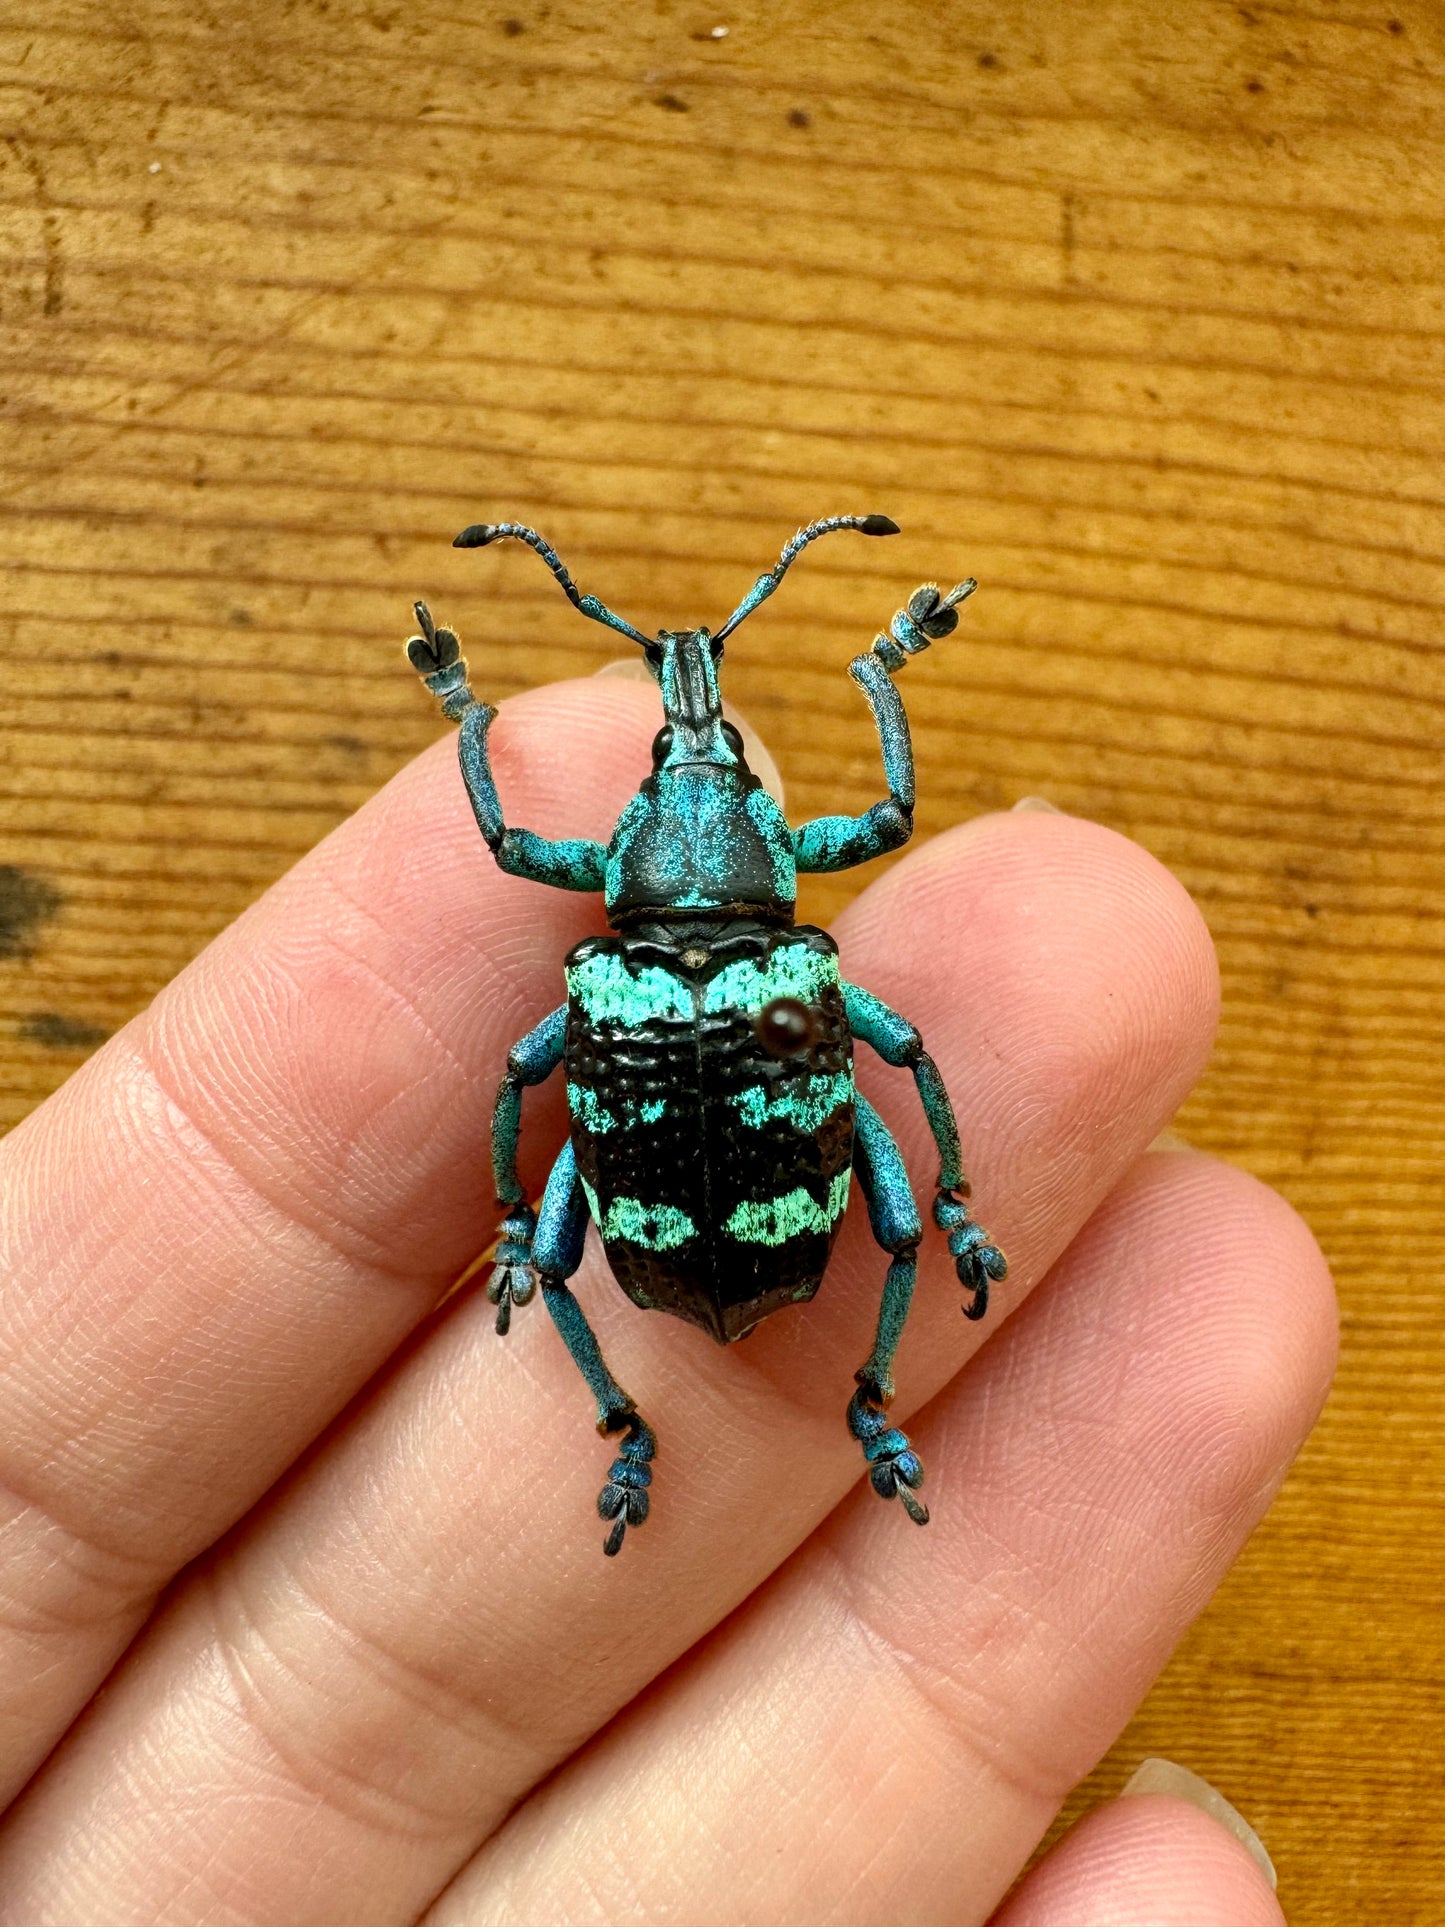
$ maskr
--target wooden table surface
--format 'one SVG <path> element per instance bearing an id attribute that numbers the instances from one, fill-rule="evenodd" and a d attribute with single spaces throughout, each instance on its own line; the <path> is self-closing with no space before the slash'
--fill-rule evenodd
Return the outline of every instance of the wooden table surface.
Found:
<path id="1" fill-rule="evenodd" d="M 1279 1185 L 1316 1227 L 1342 1290 L 1345 1353 L 1333 1402 L 1264 1528 L 1082 1799 L 1111 1791 L 1146 1750 L 1187 1762 L 1243 1807 L 1273 1852 L 1295 1924 L 1442 1918 L 1442 1275 L 1445 1265 L 1441 863 L 1445 600 L 1445 13 L 1418 0 L 1222 5 L 1213 0 L 969 3 L 507 0 L 514 14 L 423 0 L 254 0 L 245 8 L 36 0 L 0 23 L 5 701 L 1 713 L 0 1025 L 6 1122 L 22 1116 L 278 873 L 438 731 L 396 651 L 414 594 L 430 594 L 468 635 L 493 697 L 618 654 L 532 571 L 448 549 L 461 523 L 506 513 L 542 524 L 579 574 L 644 623 L 727 606 L 801 518 L 880 508 L 907 530 L 887 551 L 823 551 L 767 618 L 791 671 L 740 645 L 729 688 L 775 747 L 795 813 L 867 805 L 877 756 L 845 659 L 921 576 L 973 571 L 985 588 L 913 694 L 924 832 L 1035 792 L 1139 838 L 1200 900 L 1223 957 L 1226 1011 L 1216 1062 L 1180 1121 L 1187 1136 Z M 828 916 L 854 884 L 813 889 L 806 911 Z"/>

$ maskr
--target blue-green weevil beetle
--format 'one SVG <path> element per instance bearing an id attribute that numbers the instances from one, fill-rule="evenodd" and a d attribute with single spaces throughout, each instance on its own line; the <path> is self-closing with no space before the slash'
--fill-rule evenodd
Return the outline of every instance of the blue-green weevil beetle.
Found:
<path id="1" fill-rule="evenodd" d="M 822 929 L 794 922 L 797 873 L 841 871 L 905 844 L 912 831 L 914 776 L 908 722 L 892 678 L 910 657 L 953 631 L 972 579 L 945 594 L 925 585 L 848 670 L 873 709 L 889 795 L 860 816 L 821 816 L 794 830 L 747 764 L 739 731 L 723 718 L 717 676 L 726 637 L 767 598 L 808 543 L 838 530 L 890 536 L 898 525 L 873 514 L 820 519 L 797 533 L 720 629 L 664 630 L 653 640 L 576 587 L 557 555 L 533 529 L 512 523 L 472 525 L 454 539 L 459 548 L 515 538 L 539 554 L 577 610 L 638 642 L 661 692 L 665 721 L 652 746 L 653 770 L 624 809 L 608 842 L 551 839 L 505 824 L 487 753 L 493 708 L 473 698 L 457 636 L 419 604 L 408 658 L 460 731 L 460 764 L 480 832 L 504 871 L 555 887 L 603 893 L 611 935 L 581 941 L 565 959 L 567 999 L 511 1049 L 493 1114 L 492 1155 L 502 1226 L 489 1288 L 499 1334 L 540 1285 L 547 1309 L 597 1402 L 599 1431 L 623 1436 L 598 1503 L 610 1556 L 647 1516 L 656 1437 L 609 1370 L 568 1281 L 579 1266 L 590 1216 L 618 1283 L 638 1307 L 671 1311 L 730 1344 L 775 1310 L 816 1294 L 856 1175 L 877 1243 L 890 1255 L 873 1352 L 858 1372 L 846 1422 L 865 1455 L 874 1490 L 926 1524 L 921 1465 L 906 1436 L 888 1423 L 893 1360 L 914 1289 L 921 1220 L 897 1144 L 853 1080 L 854 1040 L 911 1071 L 942 1163 L 932 1212 L 971 1296 L 964 1315 L 983 1317 L 990 1283 L 1007 1275 L 1004 1256 L 970 1215 L 955 1117 L 942 1080 L 915 1027 L 866 990 L 841 979 L 835 941 Z M 564 1064 L 572 1128 L 534 1212 L 519 1179 L 516 1160 L 523 1087 L 539 1083 Z"/>

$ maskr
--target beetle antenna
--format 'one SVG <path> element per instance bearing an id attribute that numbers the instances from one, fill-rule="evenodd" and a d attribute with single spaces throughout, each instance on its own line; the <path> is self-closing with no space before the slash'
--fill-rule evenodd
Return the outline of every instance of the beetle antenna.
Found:
<path id="1" fill-rule="evenodd" d="M 855 530 L 865 535 L 882 536 L 899 533 L 899 526 L 888 517 L 877 514 L 865 516 L 842 516 L 821 519 L 798 531 L 783 549 L 778 562 L 772 570 L 758 578 L 752 589 L 713 637 L 713 642 L 720 643 L 755 609 L 774 592 L 790 565 L 808 544 L 820 537 L 841 530 Z"/>
<path id="2" fill-rule="evenodd" d="M 569 600 L 581 613 L 647 646 L 650 639 L 612 611 L 595 596 L 580 594 L 557 554 L 536 531 L 527 526 L 505 522 L 500 524 L 478 524 L 467 527 L 454 538 L 452 546 L 462 548 L 480 548 L 500 539 L 519 539 L 538 553 L 556 578 Z"/>

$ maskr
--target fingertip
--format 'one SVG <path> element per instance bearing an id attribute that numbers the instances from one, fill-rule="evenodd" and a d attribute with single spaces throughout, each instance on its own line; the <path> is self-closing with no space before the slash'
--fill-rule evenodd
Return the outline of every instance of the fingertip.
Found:
<path id="1" fill-rule="evenodd" d="M 958 1600 L 988 1596 L 987 1664 L 1010 1679 L 1008 1714 L 984 1738 L 1011 1760 L 1009 1782 L 1042 1785 L 1055 1800 L 1103 1754 L 1264 1513 L 1318 1410 L 1332 1357 L 1329 1279 L 1309 1233 L 1295 1213 L 1249 1176 L 1196 1152 L 1139 1157 L 1045 1280 L 948 1393 L 909 1428 L 929 1472 L 938 1531 L 925 1577 L 909 1581 L 920 1628 L 911 1638 L 968 1698 L 970 1655 L 956 1628 Z M 856 1511 L 848 1526 L 876 1558 L 877 1523 Z"/>
<path id="2" fill-rule="evenodd" d="M 1330 1270 L 1309 1225 L 1279 1192 L 1238 1167 L 1195 1150 L 1171 1150 L 1148 1154 L 1132 1176 L 1134 1236 L 1145 1241 L 1171 1239 L 1179 1258 L 1177 1274 L 1195 1302 L 1190 1345 L 1176 1344 L 1175 1417 L 1181 1434 L 1190 1436 L 1193 1478 L 1201 1487 L 1216 1486 L 1219 1514 L 1232 1514 L 1245 1499 L 1262 1509 L 1315 1422 L 1329 1392 L 1338 1354 L 1338 1309 Z"/>
<path id="3" fill-rule="evenodd" d="M 502 702 L 488 734 L 488 750 L 509 820 L 549 835 L 587 835 L 605 840 L 623 807 L 650 769 L 650 744 L 659 722 L 658 695 L 621 677 L 571 678 L 522 692 Z M 450 729 L 436 744 L 401 770 L 366 808 L 368 818 L 396 825 L 408 845 L 419 846 L 418 818 L 474 845 L 477 833 L 456 768 L 456 732 Z"/>
<path id="4" fill-rule="evenodd" d="M 1315 1421 L 1329 1389 L 1337 1350 L 1335 1295 L 1327 1266 L 1307 1225 L 1278 1193 L 1239 1168 L 1192 1149 L 1148 1153 L 1138 1160 L 1075 1240 L 1065 1261 L 1030 1307 L 1016 1341 L 1034 1352 L 1067 1329 L 1077 1358 L 1128 1347 L 1128 1381 L 1110 1389 L 1110 1425 L 1131 1431 L 1137 1452 L 1175 1504 L 1159 1529 L 1162 1543 L 1187 1522 L 1196 1544 L 1238 1545 L 1262 1516 Z M 1196 1559 L 1197 1609 L 1216 1582 Z M 1063 1361 L 1064 1397 L 1075 1398 L 1073 1367 Z"/>
<path id="5" fill-rule="evenodd" d="M 1244 1846 L 1264 1874 L 1272 1891 L 1278 1884 L 1275 1868 L 1259 1836 L 1240 1811 L 1204 1778 L 1179 1763 L 1160 1756 L 1150 1756 L 1143 1761 L 1123 1788 L 1121 1799 L 1160 1795 L 1176 1798 L 1203 1811 Z"/>
<path id="6" fill-rule="evenodd" d="M 879 878 L 837 922 L 845 974 L 885 999 L 917 1025 L 958 1106 L 973 1187 L 1021 1280 L 1058 1253 L 1059 1199 L 1078 1183 L 1115 1183 L 1183 1100 L 1207 1062 L 1217 1022 L 1219 989 L 1215 952 L 1202 918 L 1183 887 L 1144 849 L 1114 832 L 1080 818 L 1039 812 L 980 817 L 937 838 Z M 906 1112 L 897 1122 L 906 1151 L 912 1144 Z M 1012 1197 L 1011 1213 L 992 1202 Z"/>
<path id="7" fill-rule="evenodd" d="M 538 803 L 554 804 L 575 830 L 575 813 L 567 819 L 568 800 L 581 793 L 598 815 L 588 833 L 606 839 L 623 807 L 651 769 L 650 745 L 661 721 L 660 699 L 655 683 L 640 684 L 625 678 L 591 676 L 569 679 L 522 692 L 504 705 L 494 736 L 497 756 L 509 756 L 525 767 L 526 780 L 538 791 Z"/>
<path id="8" fill-rule="evenodd" d="M 1202 1921 L 1237 1927 L 1285 1927 L 1285 1917 L 1264 1869 L 1244 1844 L 1199 1806 L 1161 1793 L 1118 1799 L 1087 1814 L 1021 1882 L 992 1917 L 991 1927 L 1199 1927 Z"/>
<path id="9" fill-rule="evenodd" d="M 1078 817 L 1042 812 L 1004 812 L 978 817 L 931 840 L 882 875 L 839 922 L 862 943 L 909 931 L 936 939 L 950 962 L 970 952 L 997 959 L 995 1000 L 1003 1007 L 1038 986 L 1072 985 L 1070 1001 L 1083 1008 L 1095 997 L 1106 1024 L 1112 1006 L 1151 1034 L 1170 1034 L 1197 1073 L 1207 1058 L 1217 1027 L 1220 990 L 1216 953 L 1204 919 L 1183 885 L 1142 846 L 1105 826 Z"/>
<path id="10" fill-rule="evenodd" d="M 1218 957 L 1202 913 L 1180 880 L 1144 846 L 1104 824 L 1053 810 L 995 812 L 965 823 L 924 845 L 917 855 L 924 889 L 946 887 L 946 874 L 961 861 L 986 875 L 1016 873 L 1027 892 L 1019 910 L 1036 928 L 1041 951 L 1064 935 L 1064 913 L 1080 916 L 1089 906 L 1110 937 L 1108 960 L 1121 975 L 1141 964 L 1163 966 L 1166 974 L 1155 993 L 1192 1018 L 1207 1051 L 1217 1025 L 1220 996 Z"/>

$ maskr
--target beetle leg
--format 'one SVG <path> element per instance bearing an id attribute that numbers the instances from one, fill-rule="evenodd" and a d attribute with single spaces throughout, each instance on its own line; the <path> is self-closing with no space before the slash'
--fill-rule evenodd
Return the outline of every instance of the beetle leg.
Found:
<path id="1" fill-rule="evenodd" d="M 909 726 L 903 704 L 886 667 L 870 653 L 852 661 L 848 672 L 863 690 L 871 706 L 879 736 L 889 796 L 860 816 L 827 816 L 809 820 L 794 832 L 795 860 L 800 873 L 830 872 L 856 866 L 906 844 L 913 832 L 914 772 Z"/>
<path id="2" fill-rule="evenodd" d="M 874 1490 L 883 1498 L 898 1497 L 911 1518 L 920 1525 L 928 1523 L 928 1508 L 913 1495 L 924 1479 L 923 1468 L 905 1433 L 889 1424 L 885 1409 L 894 1395 L 893 1362 L 912 1299 L 922 1227 L 901 1154 L 877 1111 L 859 1093 L 855 1100 L 854 1170 L 864 1195 L 875 1240 L 893 1256 L 885 1282 L 873 1352 L 855 1376 L 858 1388 L 849 1403 L 847 1418 L 850 1432 L 862 1444 Z"/>
<path id="3" fill-rule="evenodd" d="M 506 826 L 489 759 L 487 735 L 497 712 L 488 705 L 476 704 L 462 715 L 458 741 L 459 761 L 474 815 L 485 840 L 503 871 L 528 879 L 568 890 L 601 891 L 605 883 L 605 849 L 601 843 L 587 839 L 549 839 L 525 829 Z"/>
<path id="4" fill-rule="evenodd" d="M 876 637 L 872 650 L 853 659 L 848 672 L 868 700 L 878 733 L 888 797 L 857 817 L 839 815 L 812 819 L 794 832 L 795 859 L 799 872 L 829 872 L 852 867 L 906 844 L 912 834 L 915 797 L 914 762 L 906 711 L 892 679 L 911 657 L 952 632 L 958 623 L 957 607 L 977 586 L 971 579 L 943 596 L 933 584 L 920 587 L 891 621 L 888 634 Z"/>
<path id="5" fill-rule="evenodd" d="M 406 645 L 409 659 L 450 720 L 460 720 L 458 747 L 461 769 L 477 825 L 501 868 L 508 873 L 564 889 L 600 892 L 605 884 L 605 847 L 590 839 L 548 839 L 529 830 L 506 826 L 489 759 L 487 735 L 498 711 L 475 698 L 467 680 L 467 666 L 454 631 L 436 626 L 425 604 L 414 605 L 421 633 Z"/>
<path id="6" fill-rule="evenodd" d="M 962 1164 L 957 1123 L 943 1079 L 914 1026 L 871 993 L 846 981 L 842 987 L 849 1025 L 855 1037 L 869 1044 L 887 1063 L 911 1070 L 941 1162 L 933 1213 L 935 1223 L 946 1233 L 958 1278 L 972 1295 L 964 1315 L 974 1321 L 985 1316 L 991 1283 L 1007 1277 L 1007 1260 L 986 1231 L 971 1218 L 966 1203 L 971 1191 Z"/>
<path id="7" fill-rule="evenodd" d="M 565 1282 L 576 1270 L 582 1258 L 588 1214 L 571 1143 L 560 1152 L 545 1189 L 533 1247 L 533 1259 L 541 1280 L 544 1301 L 558 1331 L 597 1402 L 598 1430 L 604 1436 L 625 1433 L 598 1500 L 599 1515 L 613 1526 L 603 1546 L 608 1557 L 617 1555 L 628 1526 L 639 1526 L 648 1518 L 652 1464 L 657 1438 L 608 1369 L 595 1336 L 579 1304 Z"/>
<path id="8" fill-rule="evenodd" d="M 512 1306 L 529 1303 L 537 1283 L 532 1261 L 532 1245 L 537 1217 L 528 1204 L 516 1165 L 523 1088 L 543 1082 L 563 1059 L 567 1008 L 564 1004 L 550 1014 L 510 1050 L 494 1107 L 491 1145 L 498 1204 L 504 1214 L 494 1266 L 487 1288 L 488 1298 L 498 1307 L 496 1330 L 502 1336 L 509 1330 Z"/>

